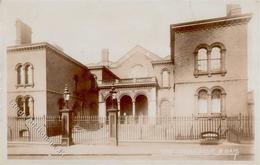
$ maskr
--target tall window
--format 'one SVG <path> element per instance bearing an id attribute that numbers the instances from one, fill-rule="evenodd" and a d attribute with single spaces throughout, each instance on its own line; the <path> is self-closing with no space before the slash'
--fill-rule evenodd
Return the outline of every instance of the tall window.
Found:
<path id="1" fill-rule="evenodd" d="M 213 87 L 211 90 L 205 89 L 204 88 L 198 91 L 197 95 L 196 93 L 197 99 L 197 105 L 198 109 L 197 112 L 202 114 L 215 113 L 219 114 L 221 113 L 225 113 L 225 95 L 226 95 L 223 88 L 219 87 Z"/>
<path id="2" fill-rule="evenodd" d="M 31 96 L 27 96 L 23 97 L 24 96 L 19 96 L 16 98 L 16 102 L 19 109 L 19 111 L 23 112 L 21 113 L 17 113 L 18 116 L 21 117 L 21 115 L 28 116 L 26 117 L 31 116 L 31 118 L 34 114 L 34 101 L 32 97 Z"/>
<path id="3" fill-rule="evenodd" d="M 208 94 L 206 90 L 200 90 L 198 94 L 198 107 L 199 113 L 207 113 L 208 109 Z"/>
<path id="4" fill-rule="evenodd" d="M 17 85 L 21 85 L 22 83 L 22 66 L 23 65 L 19 64 L 16 66 L 17 78 Z"/>
<path id="5" fill-rule="evenodd" d="M 33 74 L 33 68 L 31 64 L 25 64 L 24 68 L 25 72 L 25 84 L 30 85 L 32 85 L 33 81 L 33 76 L 32 78 Z"/>
<path id="6" fill-rule="evenodd" d="M 23 105 L 24 101 L 22 96 L 18 96 L 16 99 L 16 103 L 18 108 L 20 109 L 16 111 L 19 112 L 17 111 L 22 112 L 24 111 L 24 103 Z M 20 113 L 17 113 L 18 116 L 20 116 Z"/>
<path id="7" fill-rule="evenodd" d="M 224 76 L 226 72 L 225 67 L 225 58 L 226 50 L 223 44 L 217 42 L 210 45 L 210 46 L 206 44 L 199 45 L 196 49 L 194 55 L 195 53 L 195 62 L 194 73 L 195 77 L 198 77 L 200 75 L 206 75 L 210 76 L 213 74 L 220 74 Z"/>
<path id="8" fill-rule="evenodd" d="M 208 61 L 207 50 L 203 48 L 201 48 L 200 50 L 199 48 L 198 55 L 197 63 L 198 71 L 201 72 L 207 72 L 208 68 L 207 70 L 208 65 Z"/>
<path id="9" fill-rule="evenodd" d="M 170 85 L 170 81 L 169 76 L 170 78 L 170 72 L 167 70 L 163 70 L 162 73 L 162 87 L 169 87 Z"/>
<path id="10" fill-rule="evenodd" d="M 221 49 L 218 47 L 213 47 L 211 51 L 211 69 L 214 71 L 220 71 L 221 69 Z"/>
<path id="11" fill-rule="evenodd" d="M 32 86 L 34 85 L 33 80 L 33 68 L 32 64 L 28 63 L 24 63 L 26 64 L 21 65 L 23 64 L 19 64 L 16 66 L 17 78 L 17 84 L 16 86 L 18 87 L 25 86 L 23 87 Z"/>
<path id="12" fill-rule="evenodd" d="M 221 111 L 221 91 L 218 89 L 216 89 L 212 91 L 211 96 L 211 109 L 212 113 L 220 113 Z"/>

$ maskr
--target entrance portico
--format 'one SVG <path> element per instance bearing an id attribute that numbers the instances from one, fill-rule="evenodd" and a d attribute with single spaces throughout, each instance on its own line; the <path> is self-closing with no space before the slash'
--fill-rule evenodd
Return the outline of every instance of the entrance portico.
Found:
<path id="1" fill-rule="evenodd" d="M 118 115 L 121 116 L 139 116 L 141 115 L 146 116 L 155 117 L 156 113 L 156 79 L 151 78 L 149 82 L 136 83 L 136 81 L 132 83 L 128 82 L 127 85 L 121 81 L 116 81 L 114 85 L 118 93 L 117 94 L 117 106 L 119 110 Z M 99 116 L 102 117 L 106 116 L 107 109 L 108 109 L 110 104 L 109 91 L 112 85 L 112 82 L 111 84 L 105 83 L 107 84 L 99 84 L 100 89 L 99 94 Z"/>

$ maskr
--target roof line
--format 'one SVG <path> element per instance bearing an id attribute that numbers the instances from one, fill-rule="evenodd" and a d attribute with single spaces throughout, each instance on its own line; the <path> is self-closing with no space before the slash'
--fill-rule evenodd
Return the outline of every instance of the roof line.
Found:
<path id="1" fill-rule="evenodd" d="M 21 45 L 9 46 L 7 47 L 7 51 L 16 51 L 24 49 L 34 49 L 38 47 L 42 47 L 46 46 L 46 47 L 51 49 L 53 50 L 63 57 L 76 64 L 80 66 L 85 69 L 87 69 L 89 68 L 85 65 L 81 63 L 64 52 L 60 50 L 54 46 L 47 42 L 38 42 L 40 43 L 25 44 Z"/>
<path id="2" fill-rule="evenodd" d="M 186 22 L 181 23 L 173 24 L 170 25 L 171 28 L 178 28 L 190 26 L 195 25 L 201 25 L 211 23 L 215 23 L 224 21 L 228 21 L 233 20 L 247 18 L 252 17 L 253 14 L 251 13 L 245 13 L 247 14 L 243 14 L 232 16 L 219 17 L 215 18 L 207 19 L 194 21 Z"/>

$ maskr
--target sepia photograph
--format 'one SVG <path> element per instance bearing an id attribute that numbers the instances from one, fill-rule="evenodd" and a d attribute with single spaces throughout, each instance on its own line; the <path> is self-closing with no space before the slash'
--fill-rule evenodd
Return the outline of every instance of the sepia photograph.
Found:
<path id="1" fill-rule="evenodd" d="M 257 156 L 259 121 L 259 78 L 260 60 L 259 55 L 260 1 L 256 0 L 37 0 L 0 0 L 0 75 L 1 149 L 1 164 L 141 164 L 259 164 L 260 160 Z"/>

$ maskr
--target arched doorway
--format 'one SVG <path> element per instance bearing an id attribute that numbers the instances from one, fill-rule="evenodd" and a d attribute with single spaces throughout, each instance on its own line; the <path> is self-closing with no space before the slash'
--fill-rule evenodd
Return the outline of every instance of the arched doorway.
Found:
<path id="1" fill-rule="evenodd" d="M 112 98 L 110 95 L 106 100 L 106 117 L 108 117 L 108 109 L 112 108 L 112 105 L 115 107 L 117 108 L 118 104 L 117 105 L 117 100 L 114 101 L 114 103 L 112 103 Z M 113 105 L 113 104 L 114 104 L 115 105 Z"/>
<path id="2" fill-rule="evenodd" d="M 123 96 L 120 100 L 120 116 L 124 116 L 124 113 L 128 116 L 132 115 L 132 108 L 133 110 L 132 104 L 132 100 L 130 96 L 124 95 L 126 96 Z"/>
<path id="3" fill-rule="evenodd" d="M 148 114 L 148 100 L 146 96 L 144 95 L 138 95 L 135 100 L 135 105 L 136 115 L 138 116 L 142 115 L 147 116 Z"/>

